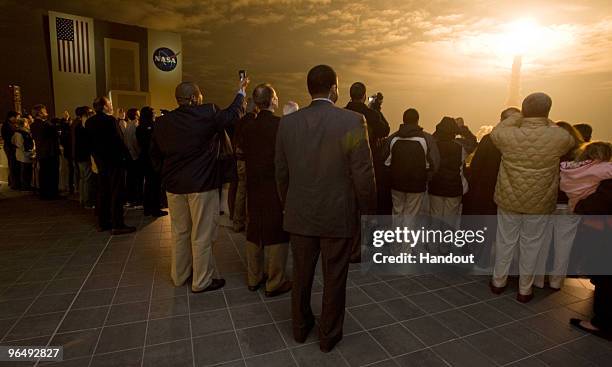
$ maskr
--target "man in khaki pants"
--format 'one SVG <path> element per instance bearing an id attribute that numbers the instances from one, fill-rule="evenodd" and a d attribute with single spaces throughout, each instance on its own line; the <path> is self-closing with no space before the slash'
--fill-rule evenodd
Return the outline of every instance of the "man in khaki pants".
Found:
<path id="1" fill-rule="evenodd" d="M 226 110 L 220 110 L 215 104 L 203 104 L 203 96 L 196 83 L 184 82 L 178 85 L 175 94 L 179 107 L 157 119 L 152 141 L 151 156 L 155 169 L 160 172 L 167 194 L 172 226 L 172 255 L 171 276 L 175 286 L 181 286 L 192 276 L 192 292 L 196 293 L 217 290 L 225 285 L 225 280 L 212 278 L 214 271 L 212 260 L 212 242 L 216 238 L 219 207 L 220 168 L 217 159 L 220 138 L 226 129 L 240 119 L 244 112 L 243 101 L 248 78 L 240 80 L 239 90 L 232 104 Z"/>

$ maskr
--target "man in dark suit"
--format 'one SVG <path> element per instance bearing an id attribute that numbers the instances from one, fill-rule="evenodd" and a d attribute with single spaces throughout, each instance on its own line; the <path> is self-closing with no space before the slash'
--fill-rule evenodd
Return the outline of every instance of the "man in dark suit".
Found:
<path id="1" fill-rule="evenodd" d="M 151 158 L 155 170 L 161 174 L 163 185 L 166 188 L 172 226 L 172 254 L 171 277 L 175 286 L 181 286 L 191 277 L 191 288 L 194 293 L 213 291 L 225 285 L 225 279 L 214 279 L 215 268 L 212 256 L 212 242 L 216 237 L 220 204 L 219 189 L 223 183 L 223 166 L 219 159 L 220 143 L 225 136 L 225 129 L 233 126 L 244 114 L 243 100 L 248 82 L 248 77 L 240 81 L 238 92 L 231 105 L 223 111 L 213 104 L 203 104 L 203 96 L 196 83 L 184 82 L 177 86 L 175 94 L 179 107 L 157 119 L 151 143 Z"/>
<path id="2" fill-rule="evenodd" d="M 103 96 L 96 99 L 92 105 L 96 114 L 86 121 L 85 126 L 93 158 L 98 169 L 98 191 L 96 208 L 98 217 L 98 227 L 99 231 L 111 230 L 112 235 L 119 235 L 134 232 L 136 227 L 126 226 L 124 222 L 123 201 L 123 195 L 125 180 L 125 168 L 129 153 L 123 142 L 121 131 L 117 121 L 113 114 L 113 106 L 109 98 Z"/>
<path id="3" fill-rule="evenodd" d="M 336 72 L 328 65 L 319 65 L 308 71 L 307 84 L 313 101 L 309 106 L 282 118 L 277 136 L 275 162 L 276 178 L 284 209 L 284 229 L 290 233 L 293 257 L 293 270 L 292 310 L 294 339 L 298 342 L 304 342 L 315 322 L 310 303 L 311 290 L 317 261 L 321 253 L 324 281 L 323 306 L 320 321 L 320 350 L 328 353 L 342 338 L 346 293 L 346 282 L 351 251 L 351 240 L 359 224 L 358 213 L 372 213 L 376 206 L 376 193 L 372 159 L 363 115 L 333 106 L 338 98 L 338 82 Z"/>
<path id="4" fill-rule="evenodd" d="M 246 123 L 241 134 L 241 145 L 246 165 L 246 182 L 248 217 L 246 252 L 248 275 L 248 289 L 255 292 L 260 286 L 265 285 L 265 293 L 269 298 L 291 291 L 291 282 L 286 280 L 285 271 L 288 250 L 289 234 L 283 230 L 283 211 L 276 185 L 274 164 L 276 137 L 281 118 L 273 114 L 278 105 L 278 98 L 274 89 L 268 84 L 260 84 L 253 90 L 253 99 L 259 109 L 259 113 L 253 121 Z"/>
<path id="5" fill-rule="evenodd" d="M 59 173 L 59 157 L 60 153 L 59 138 L 55 124 L 51 121 L 49 121 L 46 106 L 41 104 L 33 107 L 32 113 L 34 120 L 30 128 L 32 136 L 35 142 L 36 152 L 39 168 L 39 190 L 40 198 L 44 200 L 54 199 L 58 198 Z"/>
<path id="6" fill-rule="evenodd" d="M 387 190 L 381 185 L 384 181 L 382 177 L 384 159 L 381 152 L 382 142 L 385 137 L 389 135 L 390 129 L 389 124 L 382 117 L 381 113 L 368 107 L 365 103 L 366 99 L 366 86 L 360 82 L 354 82 L 349 89 L 351 100 L 345 108 L 352 111 L 362 114 L 366 119 L 369 143 L 372 153 L 377 189 L 377 207 L 380 211 L 383 202 L 387 201 L 382 196 Z M 360 233 L 357 233 L 354 238 L 352 247 L 351 260 L 352 263 L 359 263 L 361 259 L 361 240 Z"/>

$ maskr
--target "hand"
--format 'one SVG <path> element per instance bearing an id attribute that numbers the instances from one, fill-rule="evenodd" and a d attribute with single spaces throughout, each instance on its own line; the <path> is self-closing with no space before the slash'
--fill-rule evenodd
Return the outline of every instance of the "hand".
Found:
<path id="1" fill-rule="evenodd" d="M 70 120 L 70 114 L 66 109 L 63 113 L 63 119 L 67 121 Z"/>
<path id="2" fill-rule="evenodd" d="M 464 121 L 462 117 L 459 117 L 455 118 L 456 123 L 458 127 L 463 127 L 465 125 Z"/>
<path id="3" fill-rule="evenodd" d="M 244 92 L 245 92 L 247 87 L 250 82 L 250 80 L 248 76 L 247 77 L 240 80 L 239 85 L 239 90 L 241 90 Z"/>

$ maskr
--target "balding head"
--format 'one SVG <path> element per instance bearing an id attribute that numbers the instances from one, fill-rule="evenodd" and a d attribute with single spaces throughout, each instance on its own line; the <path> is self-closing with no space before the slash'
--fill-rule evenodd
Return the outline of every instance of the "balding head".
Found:
<path id="1" fill-rule="evenodd" d="M 182 82 L 177 86 L 175 91 L 175 95 L 177 102 L 180 106 L 191 106 L 198 105 L 202 104 L 203 98 L 202 94 L 199 87 L 196 83 L 190 82 Z"/>
<path id="2" fill-rule="evenodd" d="M 551 109 L 552 104 L 552 100 L 547 94 L 539 92 L 531 94 L 525 98 L 522 104 L 522 113 L 524 117 L 543 117 L 547 118 Z"/>

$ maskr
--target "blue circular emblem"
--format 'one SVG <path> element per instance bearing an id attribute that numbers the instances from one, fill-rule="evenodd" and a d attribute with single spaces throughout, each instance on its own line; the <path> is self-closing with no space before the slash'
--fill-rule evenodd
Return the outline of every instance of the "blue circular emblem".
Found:
<path id="1" fill-rule="evenodd" d="M 178 56 L 175 52 L 170 49 L 165 47 L 162 47 L 155 50 L 153 54 L 153 61 L 156 67 L 161 70 L 167 72 L 171 71 L 175 69 L 177 65 L 177 56 Z"/>

